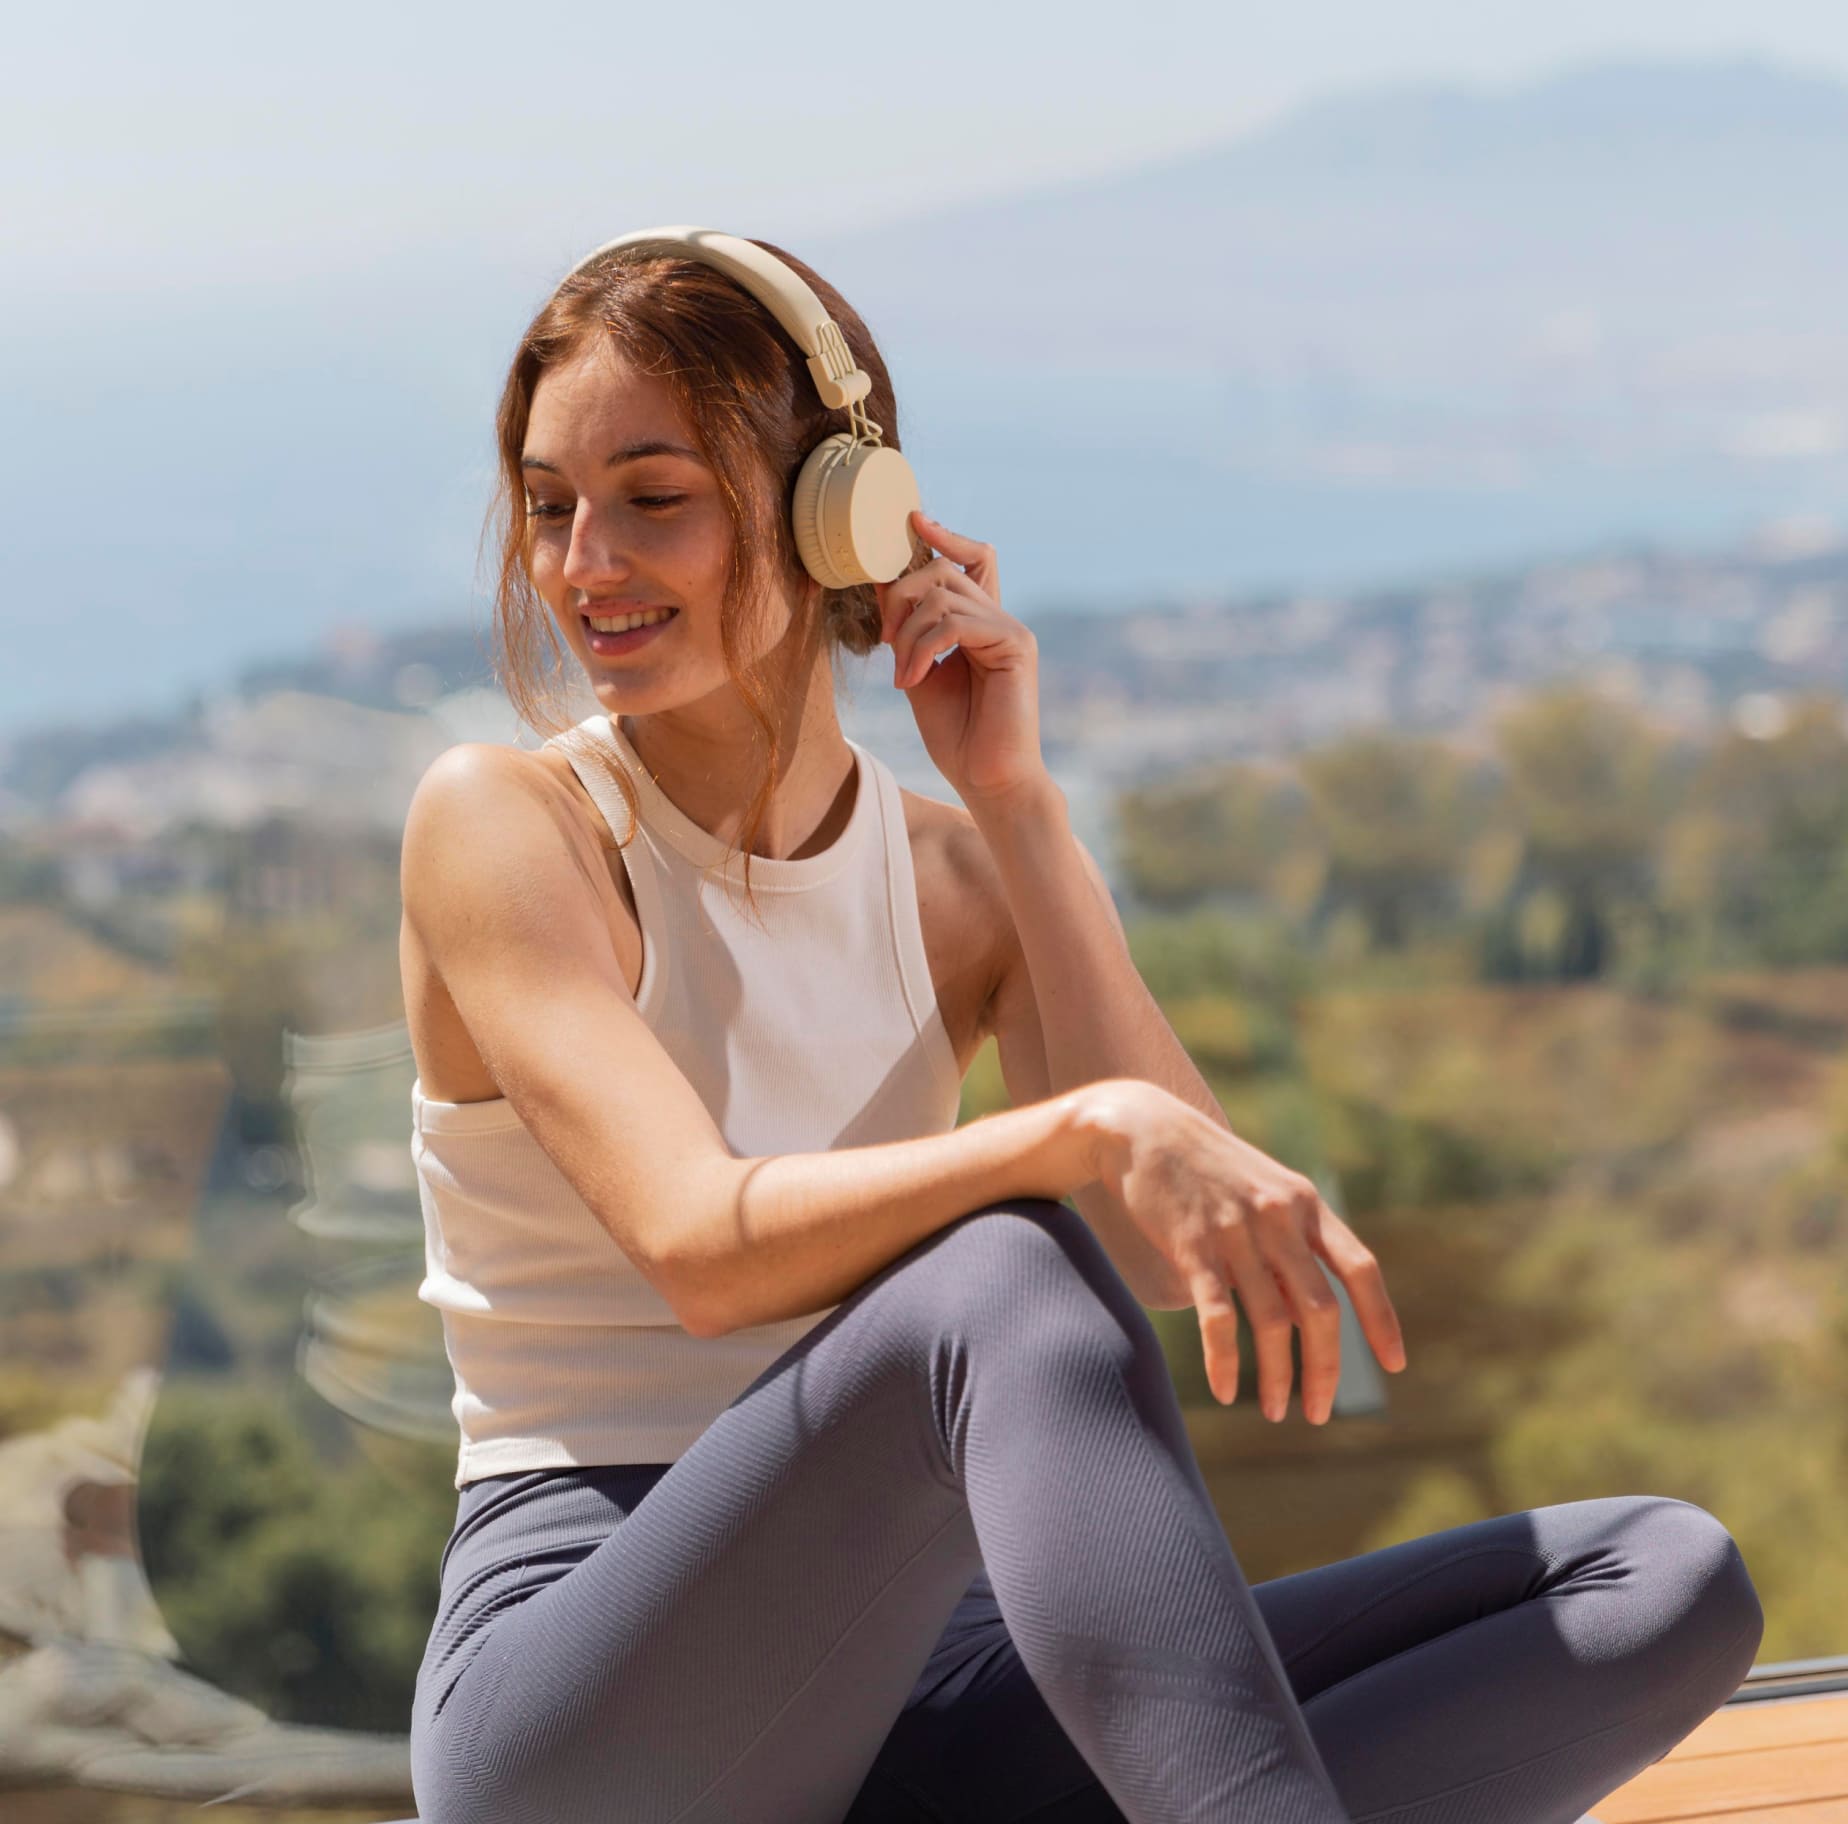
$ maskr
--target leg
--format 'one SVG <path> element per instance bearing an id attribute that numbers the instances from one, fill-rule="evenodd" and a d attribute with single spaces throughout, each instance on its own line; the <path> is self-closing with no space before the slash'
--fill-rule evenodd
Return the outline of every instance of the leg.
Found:
<path id="1" fill-rule="evenodd" d="M 1676 1744 L 1738 1688 L 1762 1635 L 1762 1614 L 1735 1544 L 1705 1510 L 1660 1496 L 1581 1501 L 1497 1517 L 1254 1586 L 1254 1593 L 1344 1804 L 1354 1819 L 1430 1824 L 1496 1819 L 1511 1824 L 1568 1824 Z M 1122 1816 L 1034 1687 L 983 1576 L 965 1594 L 863 1786 L 848 1824 L 1117 1824 Z"/>
<path id="2" fill-rule="evenodd" d="M 952 1616 L 848 1813 L 846 1824 L 1041 1824 L 1123 1824 L 1124 1815 L 1069 1737 L 1034 1684 L 1008 1631 L 986 1572 L 978 1574 Z"/>
<path id="3" fill-rule="evenodd" d="M 1022 1199 L 950 1224 L 878 1273 L 759 1376 L 582 1561 L 491 1618 L 478 1651 L 437 1715 L 435 1681 L 414 1712 L 413 1765 L 424 1824 L 569 1824 L 619 1815 L 629 1824 L 818 1824 L 845 1816 L 959 1599 L 984 1562 L 1030 1677 L 1124 1813 L 1139 1824 L 1209 1824 L 1249 1811 L 1277 1824 L 1345 1824 L 1342 1810 L 1251 1593 L 1210 1507 L 1154 1331 L 1082 1217 L 1044 1199 Z"/>
<path id="4" fill-rule="evenodd" d="M 1680 1741 L 1739 1687 L 1762 1637 L 1763 1613 L 1735 1542 L 1716 1519 L 1700 1507 L 1662 1496 L 1584 1500 L 1502 1515 L 1259 1585 L 1255 1592 L 1341 1797 L 1356 1823 L 1442 1824 L 1491 1819 L 1530 1824 L 1569 1824 Z"/>

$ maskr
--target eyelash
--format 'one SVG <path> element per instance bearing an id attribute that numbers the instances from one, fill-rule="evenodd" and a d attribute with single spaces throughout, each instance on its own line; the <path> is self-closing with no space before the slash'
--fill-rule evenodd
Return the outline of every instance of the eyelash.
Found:
<path id="1" fill-rule="evenodd" d="M 686 497 L 679 495 L 651 495 L 633 498 L 633 503 L 649 511 L 660 511 L 680 503 Z M 549 510 L 559 503 L 539 503 L 527 508 L 527 517 L 545 520 L 556 520 L 573 510 L 559 505 L 556 512 Z"/>

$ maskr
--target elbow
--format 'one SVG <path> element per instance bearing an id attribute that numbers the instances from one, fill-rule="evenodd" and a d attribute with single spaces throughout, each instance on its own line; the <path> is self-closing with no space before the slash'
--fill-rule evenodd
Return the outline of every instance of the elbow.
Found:
<path id="1" fill-rule="evenodd" d="M 709 1302 L 694 1302 L 683 1296 L 674 1302 L 675 1315 L 681 1325 L 690 1335 L 700 1338 L 717 1338 L 726 1335 L 735 1326 L 718 1313 Z"/>
<path id="2" fill-rule="evenodd" d="M 691 1336 L 717 1339 L 738 1326 L 719 1299 L 716 1277 L 709 1262 L 696 1263 L 675 1259 L 652 1262 L 647 1275 L 672 1311 L 676 1320 Z"/>
<path id="3" fill-rule="evenodd" d="M 699 1338 L 721 1338 L 747 1321 L 732 1308 L 728 1252 L 714 1247 L 710 1238 L 725 1227 L 689 1216 L 708 1208 L 702 1185 L 688 1185 L 675 1220 L 649 1223 L 642 1234 L 631 1236 L 638 1265 L 686 1333 Z"/>

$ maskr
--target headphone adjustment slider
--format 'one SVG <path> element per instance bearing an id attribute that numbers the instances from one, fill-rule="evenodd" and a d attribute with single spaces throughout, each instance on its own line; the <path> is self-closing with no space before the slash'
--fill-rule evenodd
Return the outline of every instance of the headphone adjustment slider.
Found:
<path id="1" fill-rule="evenodd" d="M 871 376 L 858 368 L 842 333 L 832 320 L 824 318 L 816 333 L 817 352 L 807 358 L 809 370 L 824 404 L 835 409 L 851 405 L 865 398 L 871 389 Z"/>

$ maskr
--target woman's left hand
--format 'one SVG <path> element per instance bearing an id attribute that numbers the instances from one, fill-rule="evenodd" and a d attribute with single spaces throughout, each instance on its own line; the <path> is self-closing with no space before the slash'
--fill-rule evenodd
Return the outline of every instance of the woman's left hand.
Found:
<path id="1" fill-rule="evenodd" d="M 882 640 L 894 648 L 894 686 L 905 689 L 932 762 L 972 809 L 1020 797 L 1048 779 L 1039 738 L 1037 644 L 1031 630 L 1002 610 L 994 547 L 950 531 L 919 511 L 910 516 L 917 535 L 939 555 L 911 573 L 875 586 L 881 610 Z M 956 647 L 937 663 L 934 654 Z"/>

